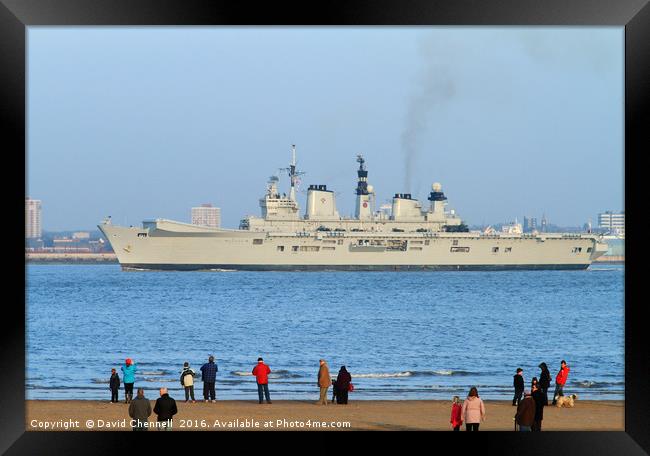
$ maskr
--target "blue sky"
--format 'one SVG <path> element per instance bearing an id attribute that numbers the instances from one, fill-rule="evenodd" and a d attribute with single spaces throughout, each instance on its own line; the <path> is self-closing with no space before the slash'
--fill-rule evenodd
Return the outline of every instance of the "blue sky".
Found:
<path id="1" fill-rule="evenodd" d="M 469 224 L 496 223 L 545 212 L 551 224 L 580 225 L 601 211 L 624 209 L 624 29 L 620 27 L 505 28 L 483 27 L 224 27 L 218 28 L 28 27 L 28 103 L 27 196 L 43 200 L 44 230 L 91 229 L 106 215 L 112 215 L 115 223 L 139 224 L 143 219 L 160 217 L 189 221 L 191 207 L 208 201 L 222 208 L 222 226 L 236 227 L 244 215 L 259 215 L 258 199 L 263 195 L 267 178 L 289 163 L 291 143 L 297 145 L 298 165 L 304 172 L 302 190 L 310 184 L 326 184 L 338 193 L 337 204 L 342 216 L 354 211 L 356 154 L 363 154 L 380 204 L 397 192 L 410 192 L 425 201 L 432 182 L 441 182 L 451 207 Z M 287 177 L 280 175 L 282 191 L 288 190 Z M 304 212 L 304 192 L 298 195 Z"/>

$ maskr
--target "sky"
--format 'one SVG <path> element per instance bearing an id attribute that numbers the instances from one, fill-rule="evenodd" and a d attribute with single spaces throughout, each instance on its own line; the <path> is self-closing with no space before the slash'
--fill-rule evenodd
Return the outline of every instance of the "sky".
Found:
<path id="1" fill-rule="evenodd" d="M 342 216 L 353 215 L 356 181 L 356 154 L 363 154 L 379 206 L 395 194 L 409 192 L 426 204 L 432 182 L 441 182 L 451 208 L 469 225 L 495 224 L 545 214 L 551 224 L 578 227 L 604 210 L 624 210 L 624 27 L 33 27 L 28 28 L 27 171 L 26 196 L 41 200 L 44 231 L 92 229 L 108 214 L 115 224 L 139 225 L 144 219 L 161 218 L 190 222 L 190 208 L 207 202 L 221 208 L 223 227 L 236 228 L 243 216 L 260 214 L 259 203 L 270 175 L 280 175 L 280 190 L 288 192 L 288 177 L 278 169 L 289 166 L 292 144 L 296 145 L 298 168 L 304 172 L 298 199 L 303 214 L 308 184 L 325 184 L 337 194 L 337 208 Z"/>

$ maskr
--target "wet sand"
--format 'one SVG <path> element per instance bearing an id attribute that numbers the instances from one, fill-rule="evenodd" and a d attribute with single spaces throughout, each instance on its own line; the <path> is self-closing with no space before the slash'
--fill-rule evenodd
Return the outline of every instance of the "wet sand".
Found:
<path id="1" fill-rule="evenodd" d="M 314 404 L 316 402 L 280 400 L 260 405 L 256 401 L 219 401 L 213 403 L 177 401 L 178 414 L 174 416 L 173 431 L 218 430 L 430 430 L 449 431 L 450 402 L 429 400 L 371 401 L 356 401 L 352 398 L 348 405 L 329 404 L 325 406 Z M 127 405 L 123 402 L 113 404 L 108 401 L 84 401 L 30 400 L 26 403 L 26 431 L 52 430 L 59 431 L 71 430 L 80 431 L 131 431 Z M 624 401 L 598 401 L 578 400 L 574 408 L 545 407 L 542 430 L 553 431 L 591 430 L 596 431 L 609 430 L 624 431 Z M 485 400 L 486 420 L 480 425 L 480 430 L 512 431 L 515 408 L 508 401 L 493 401 Z M 149 419 L 152 426 L 157 418 L 154 413 Z M 86 424 L 90 419 L 92 427 Z"/>

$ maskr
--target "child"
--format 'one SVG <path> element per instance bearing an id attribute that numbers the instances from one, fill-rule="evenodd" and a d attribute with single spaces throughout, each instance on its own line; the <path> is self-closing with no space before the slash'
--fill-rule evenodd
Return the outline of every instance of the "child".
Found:
<path id="1" fill-rule="evenodd" d="M 184 388 L 185 392 L 185 402 L 189 402 L 190 396 L 193 404 L 195 402 L 194 389 L 194 378 L 195 372 L 189 367 L 189 363 L 185 361 L 183 368 L 180 379 L 181 379 L 181 383 Z"/>
<path id="2" fill-rule="evenodd" d="M 524 390 L 524 386 L 523 369 L 521 368 L 517 368 L 516 373 L 513 377 L 514 377 L 513 384 L 515 390 L 512 405 L 517 407 L 520 402 L 523 395 Z"/>
<path id="3" fill-rule="evenodd" d="M 452 398 L 452 402 L 451 417 L 450 421 L 453 431 L 459 431 L 462 424 L 462 407 L 460 403 L 460 399 L 459 396 L 455 396 Z"/>
<path id="4" fill-rule="evenodd" d="M 111 371 L 111 376 L 109 382 L 109 387 L 111 390 L 111 403 L 118 403 L 118 393 L 120 385 L 120 379 L 114 367 Z"/>

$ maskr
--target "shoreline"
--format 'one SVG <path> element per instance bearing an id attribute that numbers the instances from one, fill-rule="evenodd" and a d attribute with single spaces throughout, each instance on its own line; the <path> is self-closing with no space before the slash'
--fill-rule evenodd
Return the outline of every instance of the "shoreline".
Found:
<path id="1" fill-rule="evenodd" d="M 199 400 L 200 392 L 195 403 L 186 403 L 176 394 L 178 413 L 174 418 L 173 431 L 220 430 L 430 430 L 449 431 L 451 400 L 356 400 L 351 392 L 349 405 L 330 404 L 324 406 L 315 404 L 318 394 L 314 394 L 314 400 L 277 400 L 270 404 L 259 404 L 255 395 L 249 400 L 219 400 L 215 403 L 205 403 Z M 25 400 L 25 427 L 27 431 L 131 431 L 127 404 L 93 400 Z M 544 408 L 543 431 L 604 431 L 624 431 L 624 400 L 582 400 L 578 399 L 573 408 L 559 408 L 550 405 Z M 486 411 L 486 420 L 480 425 L 480 430 L 513 431 L 513 418 L 516 408 L 511 405 L 511 401 L 495 400 L 484 400 Z M 152 426 L 157 417 L 153 413 L 149 418 Z M 148 397 L 154 407 L 156 395 Z M 93 422 L 90 428 L 85 424 L 89 421 Z M 328 403 L 331 398 L 331 390 L 328 396 Z"/>

